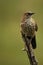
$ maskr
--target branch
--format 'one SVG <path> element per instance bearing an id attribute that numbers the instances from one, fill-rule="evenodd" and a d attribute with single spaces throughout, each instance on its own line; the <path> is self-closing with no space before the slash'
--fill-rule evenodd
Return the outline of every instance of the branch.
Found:
<path id="1" fill-rule="evenodd" d="M 28 40 L 28 38 L 25 38 L 26 42 L 25 44 L 27 48 L 27 50 L 26 50 L 30 63 L 30 65 L 37 65 L 38 64 L 35 58 L 34 52 L 33 51 L 31 43 L 31 40 Z M 28 41 L 29 41 L 29 42 L 28 43 Z"/>

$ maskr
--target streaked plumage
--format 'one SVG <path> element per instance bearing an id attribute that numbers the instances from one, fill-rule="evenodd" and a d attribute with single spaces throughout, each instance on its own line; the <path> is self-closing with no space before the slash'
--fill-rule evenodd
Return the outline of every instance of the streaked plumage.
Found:
<path id="1" fill-rule="evenodd" d="M 29 13 L 27 12 L 27 13 L 24 13 L 23 18 L 20 25 L 21 25 L 21 33 L 24 34 L 22 35 L 23 38 L 25 39 L 25 37 L 24 36 L 27 36 L 28 38 L 31 37 L 32 41 L 31 42 L 32 42 L 32 46 L 33 46 L 33 48 L 36 48 L 36 39 L 35 39 L 35 36 L 36 34 L 35 34 L 38 28 L 37 24 L 31 16 L 33 13 L 31 13 L 30 12 Z M 23 36 L 23 35 L 25 35 Z M 26 41 L 25 42 L 26 42 Z"/>

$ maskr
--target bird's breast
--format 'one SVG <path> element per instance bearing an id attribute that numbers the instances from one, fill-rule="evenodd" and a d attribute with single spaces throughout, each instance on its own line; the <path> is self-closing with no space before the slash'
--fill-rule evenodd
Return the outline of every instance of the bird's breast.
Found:
<path id="1" fill-rule="evenodd" d="M 29 36 L 32 36 L 35 32 L 33 19 L 27 19 L 27 21 L 26 19 L 24 23 L 21 23 L 21 29 L 23 33 Z"/>

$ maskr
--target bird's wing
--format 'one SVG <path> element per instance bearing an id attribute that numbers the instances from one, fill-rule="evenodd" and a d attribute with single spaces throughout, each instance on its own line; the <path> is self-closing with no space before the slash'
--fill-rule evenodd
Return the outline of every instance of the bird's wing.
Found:
<path id="1" fill-rule="evenodd" d="M 38 26 L 36 22 L 35 27 L 35 31 L 39 30 L 38 29 Z"/>

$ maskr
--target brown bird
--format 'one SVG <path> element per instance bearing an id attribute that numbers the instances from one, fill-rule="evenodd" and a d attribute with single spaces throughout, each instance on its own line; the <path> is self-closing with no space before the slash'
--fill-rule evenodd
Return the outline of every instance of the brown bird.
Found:
<path id="1" fill-rule="evenodd" d="M 32 17 L 33 14 L 36 14 L 31 12 L 31 11 L 24 13 L 20 26 L 21 26 L 21 32 L 23 40 L 26 42 L 25 37 L 28 37 L 26 38 L 31 39 L 32 48 L 35 49 L 36 47 L 36 32 L 38 29 L 38 25 L 37 24 Z"/>

